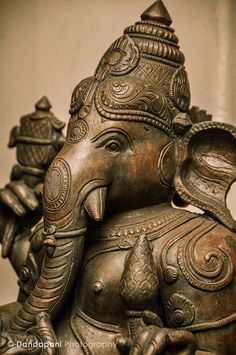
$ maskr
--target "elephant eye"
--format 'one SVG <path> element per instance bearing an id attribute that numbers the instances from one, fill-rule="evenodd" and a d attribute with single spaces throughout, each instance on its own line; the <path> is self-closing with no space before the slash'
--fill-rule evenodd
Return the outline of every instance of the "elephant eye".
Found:
<path id="1" fill-rule="evenodd" d="M 118 142 L 113 142 L 115 141 L 111 142 L 105 146 L 106 149 L 111 152 L 116 152 L 120 151 L 121 146 L 120 145 Z"/>

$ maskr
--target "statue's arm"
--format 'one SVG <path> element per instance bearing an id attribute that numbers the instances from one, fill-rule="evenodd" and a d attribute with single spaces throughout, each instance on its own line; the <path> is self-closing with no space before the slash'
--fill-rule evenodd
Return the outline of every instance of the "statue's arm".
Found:
<path id="1" fill-rule="evenodd" d="M 41 199 L 44 177 L 48 167 L 56 155 L 60 150 L 64 142 L 64 137 L 62 130 L 65 124 L 56 118 L 50 110 L 51 105 L 45 96 L 40 101 L 35 104 L 36 111 L 21 118 L 19 126 L 12 129 L 10 136 L 9 147 L 16 148 L 17 161 L 12 170 L 10 178 L 10 182 L 6 184 L 4 188 L 0 189 L 0 242 L 2 245 L 2 257 L 9 259 L 17 274 L 19 274 L 21 267 L 25 262 L 29 249 L 29 240 L 32 229 L 42 217 L 42 206 Z"/>
<path id="2" fill-rule="evenodd" d="M 31 229 L 38 221 L 42 216 L 41 198 L 35 193 L 34 189 L 30 188 L 23 180 L 13 180 L 0 191 L 0 241 L 2 245 L 2 257 L 7 258 L 8 257 L 17 274 L 19 274 L 21 266 L 24 264 L 28 253 L 29 245 L 29 240 Z"/>

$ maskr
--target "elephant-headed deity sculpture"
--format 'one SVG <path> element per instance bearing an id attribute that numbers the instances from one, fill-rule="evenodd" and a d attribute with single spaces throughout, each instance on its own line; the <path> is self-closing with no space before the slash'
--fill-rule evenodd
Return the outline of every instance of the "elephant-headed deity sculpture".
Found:
<path id="1" fill-rule="evenodd" d="M 158 0 L 142 14 L 140 21 L 126 28 L 123 35 L 111 45 L 102 58 L 93 76 L 80 82 L 73 92 L 70 109 L 71 118 L 68 124 L 66 142 L 48 169 L 44 183 L 43 198 L 43 222 L 35 227 L 31 234 L 28 254 L 21 266 L 20 279 L 20 291 L 17 304 L 6 306 L 0 310 L 2 322 L 0 354 L 23 354 L 30 351 L 34 354 L 128 354 L 132 355 L 177 354 L 236 354 L 236 313 L 235 309 L 236 283 L 235 273 L 236 265 L 236 223 L 226 205 L 226 196 L 236 177 L 236 129 L 229 124 L 211 121 L 211 116 L 204 111 L 190 107 L 190 89 L 183 56 L 170 17 L 162 1 Z M 192 212 L 182 207 L 189 204 L 200 209 L 201 213 Z M 15 346 L 23 340 L 28 346 Z M 49 347 L 32 346 L 41 342 Z"/>

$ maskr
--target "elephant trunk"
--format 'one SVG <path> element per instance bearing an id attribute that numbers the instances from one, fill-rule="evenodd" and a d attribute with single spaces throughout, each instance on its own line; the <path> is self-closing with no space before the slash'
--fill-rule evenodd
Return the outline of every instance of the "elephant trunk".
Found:
<path id="1" fill-rule="evenodd" d="M 40 277 L 34 289 L 13 321 L 11 325 L 11 330 L 25 330 L 35 325 L 35 319 L 37 314 L 43 311 L 47 312 L 52 319 L 57 315 L 63 300 L 66 296 L 71 288 L 79 268 L 83 249 L 84 239 L 84 230 L 77 231 L 77 236 L 69 237 L 61 237 L 59 236 L 55 238 L 50 236 L 51 242 L 54 238 L 54 245 L 46 246 L 47 250 Z"/>
<path id="2" fill-rule="evenodd" d="M 26 330 L 35 325 L 36 315 L 43 311 L 49 314 L 52 320 L 57 315 L 71 289 L 80 268 L 84 246 L 84 242 L 87 220 L 86 216 L 89 215 L 97 221 L 102 219 L 105 207 L 106 188 L 103 180 L 91 178 L 92 174 L 87 173 L 84 177 L 80 172 L 86 170 L 78 168 L 77 160 L 73 160 L 73 155 L 69 154 L 68 150 L 63 148 L 50 167 L 45 178 L 43 198 L 44 218 L 44 244 L 46 249 L 45 258 L 42 267 L 41 274 L 32 292 L 11 324 L 11 330 Z"/>

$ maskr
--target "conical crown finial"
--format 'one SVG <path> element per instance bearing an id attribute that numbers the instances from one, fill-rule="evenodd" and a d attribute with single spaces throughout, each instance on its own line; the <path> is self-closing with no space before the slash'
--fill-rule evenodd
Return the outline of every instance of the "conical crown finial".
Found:
<path id="1" fill-rule="evenodd" d="M 52 107 L 51 104 L 46 96 L 43 96 L 35 105 L 36 110 L 47 111 L 48 113 L 51 108 Z"/>
<path id="2" fill-rule="evenodd" d="M 158 0 L 154 3 L 141 15 L 141 19 L 143 20 L 147 20 L 156 21 L 164 24 L 170 26 L 172 22 L 172 20 L 165 6 L 162 1 L 163 0 Z"/>

